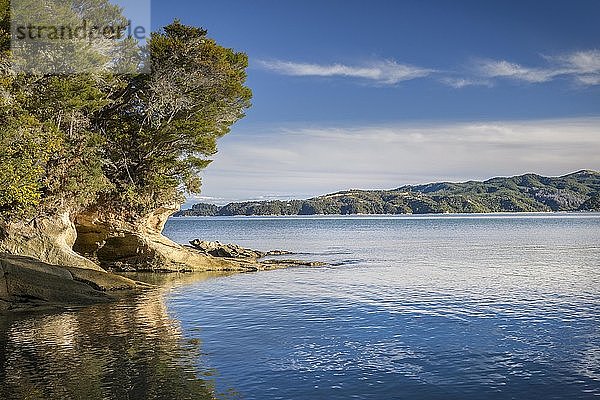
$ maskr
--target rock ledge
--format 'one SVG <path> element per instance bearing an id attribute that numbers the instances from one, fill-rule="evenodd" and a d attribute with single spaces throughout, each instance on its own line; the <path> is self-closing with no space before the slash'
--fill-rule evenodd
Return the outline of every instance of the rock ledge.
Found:
<path id="1" fill-rule="evenodd" d="M 192 248 L 208 256 L 239 262 L 246 265 L 250 271 L 278 269 L 293 267 L 310 267 L 325 266 L 327 263 L 290 259 L 281 259 L 275 258 L 263 259 L 266 257 L 275 257 L 279 256 L 292 255 L 292 252 L 280 250 L 274 250 L 265 252 L 241 247 L 235 244 L 223 244 L 217 241 L 212 242 L 197 239 L 189 242 Z"/>
<path id="2" fill-rule="evenodd" d="M 150 286 L 123 277 L 100 271 L 70 267 L 61 267 L 48 264 L 30 257 L 18 256 L 0 253 L 0 311 L 20 311 L 41 308 L 51 308 L 65 306 L 88 305 L 100 302 L 107 302 L 113 300 L 116 292 L 137 289 Z"/>

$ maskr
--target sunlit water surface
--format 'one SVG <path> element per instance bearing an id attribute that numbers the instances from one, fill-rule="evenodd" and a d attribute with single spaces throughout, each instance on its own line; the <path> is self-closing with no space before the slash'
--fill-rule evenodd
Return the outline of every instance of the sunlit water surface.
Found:
<path id="1" fill-rule="evenodd" d="M 5 388 L 54 396 L 62 390 L 76 398 L 141 398 L 341 399 L 600 399 L 600 214 L 539 214 L 531 215 L 298 218 L 201 218 L 171 219 L 165 233 L 180 243 L 196 238 L 233 242 L 260 250 L 283 249 L 300 253 L 293 257 L 330 262 L 330 267 L 302 268 L 201 279 L 197 277 L 175 278 L 160 289 L 113 305 L 39 315 L 0 317 L 0 375 Z"/>

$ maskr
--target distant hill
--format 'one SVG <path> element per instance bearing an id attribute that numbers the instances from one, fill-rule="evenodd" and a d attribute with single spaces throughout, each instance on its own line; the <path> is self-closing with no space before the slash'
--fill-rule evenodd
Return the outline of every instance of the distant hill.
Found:
<path id="1" fill-rule="evenodd" d="M 176 216 L 282 215 L 385 214 L 473 213 L 508 212 L 573 211 L 600 211 L 600 172 L 585 170 L 559 177 L 547 177 L 531 174 L 506 178 L 502 177 L 494 178 L 483 182 L 475 181 L 460 183 L 444 182 L 413 186 L 405 186 L 391 190 L 350 190 L 326 195 L 306 200 L 274 201 L 231 203 L 221 207 L 206 203 L 195 204 L 192 209 L 180 211 Z"/>

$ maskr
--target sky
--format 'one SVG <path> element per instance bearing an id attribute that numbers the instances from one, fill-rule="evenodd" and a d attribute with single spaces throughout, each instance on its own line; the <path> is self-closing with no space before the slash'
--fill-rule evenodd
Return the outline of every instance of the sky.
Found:
<path id="1" fill-rule="evenodd" d="M 153 0 L 152 5 L 152 25 L 155 30 L 178 18 L 184 23 L 203 27 L 221 44 L 249 54 L 248 83 L 254 92 L 253 106 L 219 143 L 219 153 L 203 175 L 203 193 L 188 202 L 204 201 L 220 204 L 238 200 L 305 198 L 351 188 L 372 189 L 396 188 L 405 184 L 480 179 L 532 172 L 556 176 L 582 169 L 600 169 L 600 0 L 537 1 L 423 0 L 308 0 L 298 1 L 276 0 Z"/>

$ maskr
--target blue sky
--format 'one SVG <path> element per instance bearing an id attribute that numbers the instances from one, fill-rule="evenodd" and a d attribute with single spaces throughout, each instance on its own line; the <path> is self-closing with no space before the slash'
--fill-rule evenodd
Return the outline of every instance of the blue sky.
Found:
<path id="1" fill-rule="evenodd" d="M 203 200 L 221 203 L 232 200 L 305 197 L 348 188 L 393 188 L 407 183 L 478 178 L 532 172 L 556 175 L 583 168 L 600 169 L 600 23 L 600 1 L 440 1 L 276 0 L 152 1 L 152 23 L 154 30 L 178 17 L 185 23 L 204 27 L 221 44 L 248 53 L 250 62 L 248 85 L 254 90 L 253 108 L 220 143 L 220 153 L 204 175 Z"/>

